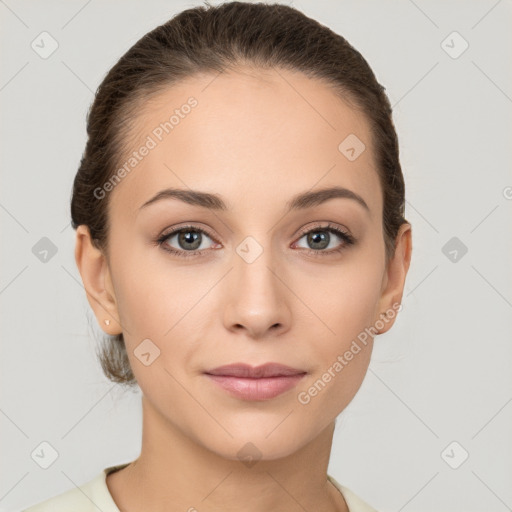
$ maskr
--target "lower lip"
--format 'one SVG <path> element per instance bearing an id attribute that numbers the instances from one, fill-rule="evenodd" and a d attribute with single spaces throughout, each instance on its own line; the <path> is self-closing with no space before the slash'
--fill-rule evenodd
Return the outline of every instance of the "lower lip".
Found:
<path id="1" fill-rule="evenodd" d="M 284 376 L 264 378 L 244 378 L 229 376 L 215 375 L 205 374 L 215 383 L 235 397 L 246 400 L 266 400 L 271 399 L 295 387 L 306 374 L 299 374 L 291 376 Z"/>

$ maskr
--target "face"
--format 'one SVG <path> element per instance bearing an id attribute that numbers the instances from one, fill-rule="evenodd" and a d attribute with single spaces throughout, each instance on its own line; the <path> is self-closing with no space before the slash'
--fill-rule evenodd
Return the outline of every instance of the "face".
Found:
<path id="1" fill-rule="evenodd" d="M 186 434 L 191 440 L 231 460 L 246 442 L 252 442 L 266 460 L 288 455 L 318 436 L 350 402 L 361 385 L 369 363 L 373 341 L 365 329 L 374 326 L 380 314 L 400 302 L 405 274 L 403 259 L 386 266 L 382 225 L 383 199 L 373 155 L 369 127 L 365 119 L 320 82 L 289 71 L 247 72 L 195 76 L 153 98 L 134 122 L 129 152 L 139 151 L 136 164 L 111 191 L 109 206 L 109 253 L 104 276 L 109 298 L 91 302 L 100 323 L 111 318 L 110 335 L 123 331 L 132 368 L 147 404 L 162 422 Z M 204 372 L 235 362 L 257 366 L 270 362 L 280 363 L 304 372 L 291 388 L 272 397 L 242 397 L 226 390 Z M 298 197 L 331 188 L 344 191 L 297 202 Z M 167 189 L 178 189 L 189 194 L 183 201 L 176 195 L 156 195 Z M 192 200 L 191 190 L 214 195 L 213 199 Z M 164 124 L 177 109 L 172 129 Z M 341 144 L 351 133 L 358 138 Z M 393 319 L 380 329 L 382 333 L 392 325 Z M 151 149 L 138 151 L 144 144 Z"/>

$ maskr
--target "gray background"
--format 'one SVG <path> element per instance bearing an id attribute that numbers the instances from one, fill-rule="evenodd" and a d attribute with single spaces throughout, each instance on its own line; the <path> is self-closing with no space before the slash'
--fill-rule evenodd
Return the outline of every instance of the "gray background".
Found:
<path id="1" fill-rule="evenodd" d="M 512 174 L 510 170 L 512 133 L 512 5 L 510 1 L 297 1 L 288 2 L 343 35 L 363 54 L 388 92 L 394 111 L 407 189 L 406 217 L 413 225 L 413 259 L 404 294 L 403 309 L 392 331 L 377 338 L 371 366 L 360 392 L 339 418 L 328 472 L 381 511 L 504 511 L 512 508 L 512 342 L 512 267 Z M 71 185 L 85 144 L 85 116 L 95 90 L 108 70 L 138 38 L 179 11 L 200 4 L 194 1 L 29 1 L 0 0 L 1 31 L 0 102 L 2 107 L 0 217 L 2 233 L 0 290 L 1 318 L 1 459 L 0 510 L 14 511 L 86 482 L 106 466 L 130 461 L 139 454 L 141 430 L 140 392 L 124 392 L 104 378 L 94 354 L 94 334 L 100 332 L 88 304 L 74 260 L 74 232 L 68 222 Z M 44 60 L 30 45 L 45 30 L 58 42 L 58 49 Z M 30 456 L 46 440 L 58 453 L 58 459 L 44 470 Z M 44 262 L 32 250 L 46 236 L 58 250 Z M 448 36 L 455 30 L 470 44 L 457 59 L 463 41 Z M 470 457 L 456 469 L 449 467 L 459 465 L 466 451 Z"/>

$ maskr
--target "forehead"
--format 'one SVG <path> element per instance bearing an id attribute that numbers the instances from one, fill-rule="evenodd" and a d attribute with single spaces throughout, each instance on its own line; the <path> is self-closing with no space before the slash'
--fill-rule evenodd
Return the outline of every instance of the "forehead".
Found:
<path id="1" fill-rule="evenodd" d="M 375 165 L 370 130 L 366 117 L 321 81 L 290 70 L 258 70 L 247 68 L 234 72 L 215 74 L 198 74 L 168 88 L 144 102 L 132 124 L 128 150 L 119 163 L 122 167 L 132 155 L 132 165 L 125 165 L 129 170 L 113 191 L 110 208 L 135 216 L 140 206 L 152 196 L 168 186 L 218 193 L 234 208 L 259 208 L 264 198 L 265 206 L 284 204 L 287 198 L 306 190 L 336 185 L 348 188 L 362 196 L 370 207 L 372 217 L 382 210 L 382 197 Z M 139 151 L 143 146 L 150 147 L 149 151 Z M 132 152 L 139 152 L 136 163 Z"/>

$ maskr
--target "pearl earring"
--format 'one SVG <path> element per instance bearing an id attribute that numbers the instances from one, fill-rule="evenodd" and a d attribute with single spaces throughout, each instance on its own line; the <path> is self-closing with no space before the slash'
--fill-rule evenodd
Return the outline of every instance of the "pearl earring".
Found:
<path id="1" fill-rule="evenodd" d="M 107 326 L 111 325 L 110 324 L 110 320 L 107 319 L 104 321 Z"/>

